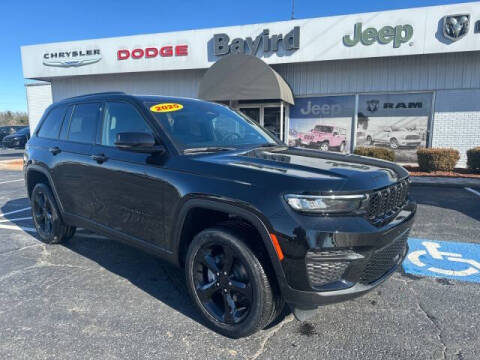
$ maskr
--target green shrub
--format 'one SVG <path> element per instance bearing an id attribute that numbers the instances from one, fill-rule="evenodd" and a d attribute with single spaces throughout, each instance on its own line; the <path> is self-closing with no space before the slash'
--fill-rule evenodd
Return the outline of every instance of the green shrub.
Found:
<path id="1" fill-rule="evenodd" d="M 421 171 L 431 172 L 434 171 L 453 171 L 460 157 L 459 151 L 455 149 L 447 148 L 423 148 L 417 150 L 417 155 L 419 167 Z"/>
<path id="2" fill-rule="evenodd" d="M 358 147 L 354 149 L 354 154 L 370 157 L 376 158 L 389 161 L 394 161 L 395 157 L 394 151 L 389 149 L 376 147 Z"/>
<path id="3" fill-rule="evenodd" d="M 476 148 L 469 149 L 466 154 L 467 154 L 467 167 L 472 170 L 476 170 L 479 171 L 480 169 L 480 147 L 474 147 Z"/>

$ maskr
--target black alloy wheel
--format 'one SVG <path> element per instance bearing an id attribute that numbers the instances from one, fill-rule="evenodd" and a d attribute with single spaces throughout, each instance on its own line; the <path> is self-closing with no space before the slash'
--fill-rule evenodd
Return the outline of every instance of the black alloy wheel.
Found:
<path id="1" fill-rule="evenodd" d="M 38 191 L 33 199 L 32 209 L 35 221 L 37 225 L 39 231 L 47 236 L 51 234 L 53 229 L 52 210 L 52 206 L 44 192 Z"/>
<path id="2" fill-rule="evenodd" d="M 40 237 L 44 242 L 52 244 L 59 243 L 72 237 L 75 232 L 75 227 L 66 225 L 62 220 L 54 197 L 48 185 L 41 183 L 34 186 L 31 196 L 32 217 L 35 227 Z"/>
<path id="3" fill-rule="evenodd" d="M 203 246 L 197 254 L 194 261 L 194 283 L 197 294 L 201 302 L 210 315 L 218 321 L 228 324 L 235 324 L 239 323 L 245 319 L 249 312 L 253 301 L 253 294 L 248 273 L 242 261 L 235 255 L 234 250 L 227 245 L 211 243 Z"/>
<path id="4" fill-rule="evenodd" d="M 187 286 L 192 299 L 202 315 L 212 329 L 226 336 L 233 338 L 238 338 L 250 335 L 259 330 L 264 328 L 277 317 L 284 304 L 282 298 L 277 295 L 271 272 L 258 257 L 264 259 L 257 250 L 253 251 L 248 244 L 249 235 L 244 231 L 223 225 L 218 226 L 204 230 L 195 236 L 187 251 L 185 262 Z"/>

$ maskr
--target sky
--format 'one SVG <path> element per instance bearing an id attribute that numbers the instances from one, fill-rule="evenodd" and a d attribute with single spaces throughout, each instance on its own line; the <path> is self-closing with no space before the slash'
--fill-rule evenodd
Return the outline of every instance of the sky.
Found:
<path id="1" fill-rule="evenodd" d="M 53 42 L 164 32 L 288 20 L 291 16 L 292 0 L 138 0 L 78 0 L 74 1 L 56 0 L 0 0 L 0 111 L 26 111 L 27 106 L 20 52 L 20 46 Z M 337 1 L 317 0 L 295 0 L 295 19 L 307 18 L 416 7 L 467 2 L 463 0 L 404 0 L 400 1 L 372 0 L 341 0 Z"/>

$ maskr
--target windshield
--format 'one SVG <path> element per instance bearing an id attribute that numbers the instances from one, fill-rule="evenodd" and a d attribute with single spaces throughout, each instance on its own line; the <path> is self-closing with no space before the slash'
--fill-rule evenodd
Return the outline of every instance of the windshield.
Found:
<path id="1" fill-rule="evenodd" d="M 316 127 L 315 125 L 315 130 L 321 132 L 329 133 L 333 132 L 333 128 L 328 126 L 324 126 L 318 125 Z"/>
<path id="2" fill-rule="evenodd" d="M 25 135 L 29 133 L 29 128 L 27 127 L 22 129 L 21 129 L 16 132 L 16 134 L 21 135 Z"/>
<path id="3" fill-rule="evenodd" d="M 278 144 L 277 140 L 265 130 L 247 117 L 224 106 L 216 104 L 186 99 L 182 99 L 175 103 L 157 102 L 146 102 L 145 104 L 163 129 L 177 145 L 185 149 L 212 147 L 228 147 L 234 148 L 252 145 Z"/>

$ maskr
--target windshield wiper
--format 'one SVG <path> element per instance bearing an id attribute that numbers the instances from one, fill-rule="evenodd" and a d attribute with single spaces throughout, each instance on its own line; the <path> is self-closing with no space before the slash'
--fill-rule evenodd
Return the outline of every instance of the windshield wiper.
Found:
<path id="1" fill-rule="evenodd" d="M 273 147 L 282 146 L 281 144 L 273 143 L 266 143 L 258 145 L 258 147 Z"/>
<path id="2" fill-rule="evenodd" d="M 226 151 L 235 150 L 235 148 L 230 147 L 210 146 L 212 147 L 204 147 L 192 148 L 188 148 L 183 151 L 184 154 L 189 154 L 203 152 L 209 152 Z"/>

